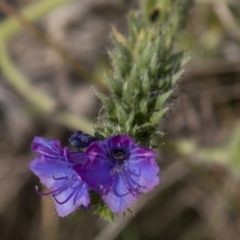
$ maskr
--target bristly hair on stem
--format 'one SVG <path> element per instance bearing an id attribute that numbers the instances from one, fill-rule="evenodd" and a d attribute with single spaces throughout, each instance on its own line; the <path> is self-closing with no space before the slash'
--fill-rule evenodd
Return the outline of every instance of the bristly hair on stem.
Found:
<path id="1" fill-rule="evenodd" d="M 114 49 L 108 52 L 112 65 L 112 72 L 107 74 L 105 80 L 110 92 L 109 96 L 97 91 L 95 92 L 103 104 L 104 112 L 99 118 L 99 123 L 95 130 L 95 136 L 98 138 L 104 138 L 111 135 L 122 134 L 127 134 L 131 136 L 139 143 L 148 147 L 152 145 L 152 139 L 157 136 L 161 136 L 164 134 L 157 129 L 160 120 L 170 107 L 171 95 L 176 87 L 177 81 L 182 73 L 185 64 L 189 58 L 187 54 L 183 51 L 176 49 L 177 36 L 181 30 L 186 25 L 188 13 L 193 0 L 143 0 L 140 11 L 134 11 L 129 14 L 128 19 L 128 36 L 124 36 L 113 27 L 112 32 L 112 38 L 114 45 Z"/>

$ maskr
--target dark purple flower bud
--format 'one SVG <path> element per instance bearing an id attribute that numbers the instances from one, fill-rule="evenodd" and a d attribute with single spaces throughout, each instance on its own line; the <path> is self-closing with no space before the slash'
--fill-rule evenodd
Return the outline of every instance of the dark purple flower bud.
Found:
<path id="1" fill-rule="evenodd" d="M 97 140 L 96 138 L 90 135 L 86 134 L 81 131 L 75 131 L 77 132 L 73 133 L 69 139 L 70 144 L 74 147 L 77 148 L 84 148 L 88 147 L 91 143 Z"/>

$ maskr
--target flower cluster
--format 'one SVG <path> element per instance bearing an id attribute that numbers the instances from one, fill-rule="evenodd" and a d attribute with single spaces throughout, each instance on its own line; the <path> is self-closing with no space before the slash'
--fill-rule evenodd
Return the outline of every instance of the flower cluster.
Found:
<path id="1" fill-rule="evenodd" d="M 118 135 L 109 137 L 103 140 L 99 140 L 87 134 L 77 131 L 69 138 L 70 144 L 79 150 L 76 152 L 69 151 L 67 147 L 61 148 L 59 140 L 51 140 L 40 137 L 35 137 L 32 143 L 32 150 L 39 154 L 29 165 L 32 172 L 40 178 L 40 182 L 52 190 L 46 193 L 40 193 L 36 187 L 36 191 L 42 196 L 51 195 L 54 201 L 59 216 L 63 217 L 74 211 L 78 208 L 89 209 L 91 201 L 90 194 L 93 191 L 99 194 L 105 203 L 113 213 L 123 212 L 128 209 L 133 202 L 143 193 L 147 192 L 152 189 L 160 182 L 158 176 L 159 168 L 155 160 L 156 153 L 150 149 L 138 146 L 129 135 Z M 82 148 L 86 148 L 85 152 L 81 150 Z"/>

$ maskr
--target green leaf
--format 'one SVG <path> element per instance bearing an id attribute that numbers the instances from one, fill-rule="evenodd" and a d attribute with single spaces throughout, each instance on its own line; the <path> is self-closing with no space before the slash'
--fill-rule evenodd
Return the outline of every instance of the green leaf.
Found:
<path id="1" fill-rule="evenodd" d="M 132 91 L 136 93 L 136 91 L 139 91 L 139 67 L 135 64 L 134 64 L 130 72 L 129 78 L 128 82 L 129 80 L 129 84 L 130 82 L 132 86 Z"/>
<path id="2" fill-rule="evenodd" d="M 158 63 L 159 65 L 158 60 L 159 60 L 158 58 L 158 54 L 156 53 L 154 53 L 150 61 L 149 68 L 150 66 L 150 72 L 151 76 L 155 76 L 157 74 L 158 70 Z"/>
<path id="3" fill-rule="evenodd" d="M 95 92 L 97 96 L 100 100 L 101 101 L 106 112 L 111 118 L 115 118 L 116 117 L 116 113 L 115 102 L 113 101 L 111 101 L 111 99 L 103 94 L 99 92 L 95 91 Z"/>
<path id="4" fill-rule="evenodd" d="M 113 94 L 119 98 L 121 98 L 122 94 L 122 90 L 123 92 L 121 85 L 122 87 L 122 82 L 118 80 L 120 79 L 114 79 L 114 78 L 109 76 L 105 76 L 105 78 L 108 84 L 109 88 L 112 93 Z"/>
<path id="5" fill-rule="evenodd" d="M 126 81 L 126 82 L 122 84 L 121 88 L 123 89 L 122 100 L 126 101 L 126 102 L 130 100 L 132 98 L 133 94 L 132 90 L 133 90 L 130 82 L 128 81 Z"/>
<path id="6" fill-rule="evenodd" d="M 164 104 L 171 94 L 172 94 L 173 90 L 171 90 L 169 91 L 159 95 L 156 99 L 155 108 L 156 109 L 160 109 Z"/>
<path id="7" fill-rule="evenodd" d="M 151 124 L 154 125 L 158 125 L 158 124 L 160 120 L 166 112 L 168 109 L 169 108 L 165 108 L 160 111 L 154 112 L 151 117 L 150 120 Z"/>
<path id="8" fill-rule="evenodd" d="M 147 45 L 144 45 L 144 42 L 142 43 L 143 47 L 142 46 L 143 50 L 140 47 L 139 54 L 140 56 L 139 61 L 140 65 L 139 63 L 140 70 L 142 70 L 141 72 L 145 70 L 146 72 L 147 67 L 149 64 L 151 60 L 153 54 L 152 43 L 149 43 L 149 41 L 147 39 L 142 41 L 146 41 Z"/>
<path id="9" fill-rule="evenodd" d="M 116 105 L 117 116 L 118 118 L 118 123 L 123 126 L 124 126 L 129 117 L 126 111 L 125 112 L 126 107 L 125 109 L 124 107 L 119 101 Z"/>
<path id="10" fill-rule="evenodd" d="M 183 74 L 184 70 L 185 69 L 182 69 L 180 70 L 176 73 L 173 75 L 171 80 L 172 84 L 174 84 L 178 81 L 176 80 L 179 80 L 180 76 Z"/>
<path id="11" fill-rule="evenodd" d="M 148 99 L 146 98 L 147 99 L 143 99 L 140 103 L 140 108 L 143 115 L 147 115 L 148 111 Z"/>
<path id="12" fill-rule="evenodd" d="M 143 76 L 142 84 L 142 88 L 145 98 L 147 94 L 147 97 L 150 91 L 150 84 L 151 84 L 149 76 L 147 71 L 146 71 Z"/>
<path id="13" fill-rule="evenodd" d="M 132 45 L 136 43 L 136 42 L 138 31 L 138 27 L 136 25 L 136 12 L 131 11 L 129 14 L 128 19 L 128 30 L 129 36 L 128 38 L 130 46 L 134 46 Z"/>
<path id="14" fill-rule="evenodd" d="M 126 76 L 129 69 L 129 67 L 127 63 L 126 65 L 126 60 L 120 55 L 119 54 L 119 53 L 115 51 L 116 52 L 109 52 L 109 55 L 112 61 L 112 63 L 114 70 L 114 77 L 115 79 L 120 78 L 124 78 Z"/>
<path id="15" fill-rule="evenodd" d="M 106 205 L 98 208 L 96 213 L 103 219 L 109 222 L 114 223 L 114 218 L 113 214 L 109 208 Z"/>
<path id="16" fill-rule="evenodd" d="M 126 64 L 130 65 L 132 61 L 132 55 L 128 48 L 121 43 L 113 36 L 113 42 L 115 45 L 119 55 L 123 57 L 122 58 L 126 61 L 125 65 Z"/>

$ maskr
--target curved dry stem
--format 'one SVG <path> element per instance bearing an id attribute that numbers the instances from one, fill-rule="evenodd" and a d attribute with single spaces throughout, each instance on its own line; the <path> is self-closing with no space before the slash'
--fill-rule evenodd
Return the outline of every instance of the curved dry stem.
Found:
<path id="1" fill-rule="evenodd" d="M 65 3 L 69 2 L 71 0 L 54 0 L 48 1 L 50 0 L 43 0 L 45 1 L 40 1 L 33 4 L 28 7 L 24 8 L 21 13 L 21 15 L 25 17 L 28 21 L 34 22 L 38 20 L 43 16 L 56 7 L 64 4 Z M 8 18 L 2 22 L 0 26 L 0 36 L 2 40 L 6 42 L 9 38 L 16 34 L 16 33 L 22 29 L 22 26 L 17 19 L 12 18 Z"/>
<path id="2" fill-rule="evenodd" d="M 31 23 L 40 19 L 39 18 L 52 8 L 56 7 L 58 4 L 63 3 L 68 1 L 64 1 L 54 0 L 55 4 L 50 5 L 44 2 L 45 5 L 41 5 L 35 4 L 21 12 L 18 12 L 7 3 L 3 1 L 0 1 L 0 9 L 10 16 L 7 20 L 0 24 L 0 37 L 5 43 L 13 35 L 23 28 L 24 28 L 28 31 L 39 40 L 59 54 L 74 70 L 79 76 L 89 80 L 90 82 L 95 83 L 103 90 L 107 90 L 105 84 L 99 79 L 91 74 L 82 64 L 77 61 L 72 57 L 61 47 L 55 42 L 50 39 L 41 31 Z M 38 6 L 43 11 L 36 12 L 37 10 Z M 36 15 L 31 14 L 37 12 Z"/>
<path id="3" fill-rule="evenodd" d="M 57 107 L 57 103 L 52 98 L 36 88 L 30 84 L 30 82 L 14 65 L 10 57 L 7 52 L 6 48 L 4 44 L 0 44 L 0 63 L 1 69 L 3 74 L 11 85 L 35 107 L 41 112 L 45 114 L 51 114 L 55 113 Z M 76 130 L 76 129 L 80 129 L 86 133 L 93 134 L 92 124 L 86 120 L 70 113 L 66 111 L 56 112 L 55 119 L 56 117 L 57 121 L 69 128 Z"/>
<path id="4" fill-rule="evenodd" d="M 238 25 L 235 20 L 233 15 L 229 8 L 229 7 L 225 1 L 218 1 L 214 0 L 213 3 L 213 9 L 221 22 L 227 33 L 240 43 L 240 29 Z"/>

